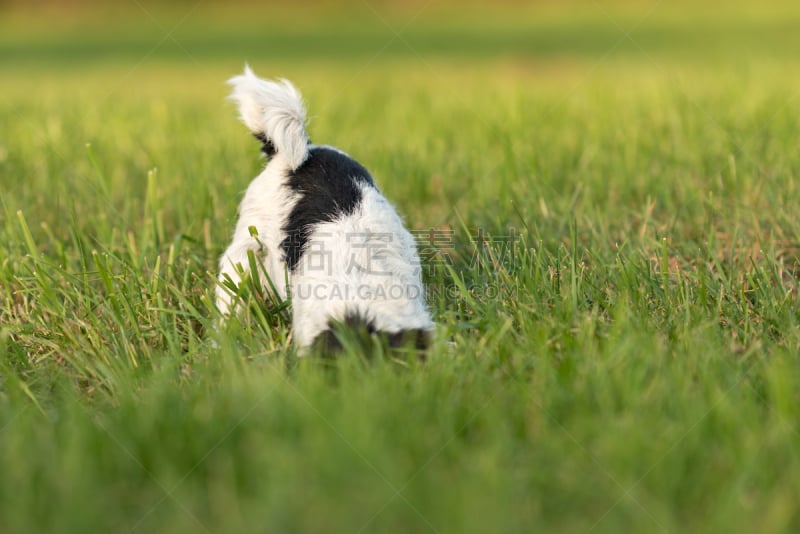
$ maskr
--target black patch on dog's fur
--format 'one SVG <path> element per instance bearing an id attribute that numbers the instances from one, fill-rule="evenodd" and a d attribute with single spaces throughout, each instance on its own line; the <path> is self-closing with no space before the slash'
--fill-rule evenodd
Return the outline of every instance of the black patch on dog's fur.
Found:
<path id="1" fill-rule="evenodd" d="M 328 329 L 319 334 L 314 340 L 312 344 L 312 350 L 325 356 L 330 356 L 342 351 L 343 348 L 340 336 L 345 335 L 351 336 L 362 346 L 369 342 L 369 338 L 376 332 L 375 326 L 372 322 L 357 315 L 348 314 L 342 322 L 330 320 L 328 323 Z"/>
<path id="2" fill-rule="evenodd" d="M 422 351 L 427 349 L 431 342 L 431 334 L 428 330 L 420 329 L 406 329 L 396 333 L 388 334 L 388 344 L 391 349 L 409 348 L 412 347 L 417 350 Z"/>
<path id="3" fill-rule="evenodd" d="M 424 351 L 429 347 L 431 340 L 431 332 L 423 329 L 408 329 L 393 333 L 382 332 L 376 329 L 373 322 L 356 315 L 348 314 L 343 321 L 328 321 L 328 329 L 319 334 L 312 343 L 312 351 L 327 357 L 334 356 L 344 350 L 342 339 L 346 339 L 353 345 L 359 348 L 365 355 L 369 355 L 373 347 L 373 339 L 377 336 L 385 343 L 385 347 L 391 350 L 406 349 L 414 349 L 418 351 Z"/>
<path id="4" fill-rule="evenodd" d="M 275 146 L 266 136 L 263 132 L 261 133 L 253 133 L 254 137 L 262 143 L 262 147 L 261 150 L 268 158 L 272 158 L 276 152 Z"/>
<path id="5" fill-rule="evenodd" d="M 359 183 L 375 187 L 371 175 L 364 167 L 351 158 L 333 149 L 324 147 L 316 147 L 309 152 L 308 159 L 299 167 L 289 173 L 287 185 L 300 196 L 283 227 L 286 237 L 281 244 L 289 270 L 294 271 L 305 249 L 309 237 L 315 226 L 322 222 L 329 222 L 353 213 L 363 197 L 359 188 Z"/>

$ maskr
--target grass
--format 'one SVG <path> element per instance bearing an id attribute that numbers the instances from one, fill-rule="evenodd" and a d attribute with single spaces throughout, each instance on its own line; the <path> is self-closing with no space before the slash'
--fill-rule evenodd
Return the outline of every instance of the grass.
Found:
<path id="1" fill-rule="evenodd" d="M 356 6 L 297 23 L 297 12 L 200 7 L 184 21 L 182 8 L 123 17 L 80 10 L 55 28 L 39 26 L 64 14 L 9 12 L 0 35 L 0 381 L 0 532 L 253 532 L 441 532 L 600 531 L 794 532 L 800 528 L 800 432 L 798 294 L 800 131 L 795 35 L 786 29 L 800 14 L 791 4 L 735 5 L 718 18 L 712 8 L 626 3 L 614 6 L 506 8 L 456 10 Z M 217 258 L 227 244 L 241 192 L 264 163 L 225 97 L 224 81 L 248 59 L 259 74 L 292 78 L 308 98 L 313 139 L 342 146 L 364 163 L 419 236 L 439 336 L 425 363 L 345 356 L 331 367 L 295 357 L 285 314 L 260 307 L 247 285 L 240 296 L 251 303 L 240 320 L 215 333 L 212 297 Z"/>

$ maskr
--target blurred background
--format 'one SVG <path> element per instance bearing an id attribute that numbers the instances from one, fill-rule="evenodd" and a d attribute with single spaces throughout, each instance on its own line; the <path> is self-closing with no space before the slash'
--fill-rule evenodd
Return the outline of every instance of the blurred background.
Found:
<path id="1" fill-rule="evenodd" d="M 426 0 L 398 1 L 376 0 L 336 2 L 323 0 L 306 0 L 297 2 L 215 1 L 155 2 L 151 0 L 32 2 L 5 0 L 0 2 L 1 58 L 6 67 L 56 66 L 84 67 L 104 62 L 117 62 L 120 68 L 169 60 L 194 62 L 251 60 L 276 63 L 392 59 L 417 55 L 432 60 L 451 58 L 472 62 L 492 59 L 556 61 L 596 60 L 604 57 L 654 59 L 726 58 L 731 60 L 749 56 L 795 57 L 800 50 L 797 36 L 800 11 L 796 2 L 770 0 L 761 2 L 707 0 L 703 2 L 651 0 L 474 1 Z"/>
<path id="2" fill-rule="evenodd" d="M 92 142 L 102 165 L 111 203 L 125 209 L 127 199 L 144 195 L 144 176 L 155 166 L 164 178 L 163 194 L 179 192 L 190 177 L 213 175 L 220 187 L 207 195 L 235 196 L 260 164 L 246 143 L 227 96 L 225 81 L 249 63 L 261 77 L 289 77 L 302 91 L 309 105 L 311 138 L 340 145 L 383 173 L 402 171 L 405 181 L 385 184 L 407 213 L 426 226 L 454 223 L 453 209 L 471 210 L 479 222 L 498 196 L 508 199 L 533 182 L 558 199 L 573 195 L 563 177 L 578 171 L 584 179 L 597 170 L 599 181 L 609 181 L 603 173 L 621 174 L 619 169 L 586 168 L 588 144 L 598 132 L 581 134 L 582 125 L 591 119 L 595 129 L 626 114 L 626 107 L 659 108 L 659 95 L 670 94 L 670 106 L 684 102 L 705 128 L 729 130 L 718 111 L 750 106 L 750 113 L 770 98 L 782 100 L 768 115 L 777 116 L 799 89 L 794 73 L 800 65 L 800 3 L 787 1 L 581 0 L 553 1 L 331 1 L 271 2 L 157 1 L 147 0 L 36 2 L 1 0 L 0 6 L 0 179 L 15 188 L 15 195 L 6 201 L 9 211 L 33 204 L 47 212 L 60 209 L 70 183 L 85 183 L 88 174 L 84 145 Z M 490 188 L 474 188 L 468 204 L 458 191 L 492 177 L 493 159 L 502 159 L 508 179 Z M 636 190 L 637 169 L 625 171 L 637 203 L 660 193 L 651 182 Z M 548 143 L 555 135 L 577 163 L 548 160 Z M 611 139 L 647 135 L 647 127 L 625 130 L 622 119 Z M 459 147 L 487 147 L 490 158 L 467 156 Z M 202 214 L 218 220 L 223 210 Z M 664 192 L 667 209 L 675 194 Z M 708 167 L 719 167 L 718 157 Z"/>

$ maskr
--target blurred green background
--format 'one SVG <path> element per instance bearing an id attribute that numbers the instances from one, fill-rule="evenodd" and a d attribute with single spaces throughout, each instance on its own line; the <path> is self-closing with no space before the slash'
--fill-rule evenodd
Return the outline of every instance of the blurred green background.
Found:
<path id="1" fill-rule="evenodd" d="M 186 159 L 201 158 L 209 145 L 227 146 L 222 133 L 237 135 L 224 81 L 248 63 L 262 76 L 291 78 L 308 99 L 312 138 L 354 151 L 366 138 L 399 149 L 396 138 L 375 135 L 388 129 L 398 136 L 436 109 L 464 119 L 462 137 L 482 138 L 492 158 L 507 159 L 520 170 L 521 156 L 504 145 L 510 134 L 505 114 L 524 120 L 522 106 L 541 110 L 538 124 L 521 124 L 520 142 L 560 113 L 590 105 L 586 98 L 610 99 L 606 112 L 625 114 L 639 97 L 674 91 L 708 128 L 730 132 L 731 126 L 712 109 L 716 106 L 756 107 L 771 92 L 792 95 L 797 85 L 790 73 L 800 61 L 800 8 L 793 2 L 584 1 L 542 2 L 357 2 L 152 2 L 135 0 L 115 2 L 5 2 L 0 5 L 0 90 L 4 94 L 0 154 L 8 155 L 11 136 L 34 139 L 42 166 L 49 152 L 62 159 L 61 176 L 86 159 L 78 155 L 86 142 L 112 145 L 120 167 L 109 172 L 143 175 L 154 166 L 168 171 L 177 139 L 161 142 L 169 133 L 160 125 L 148 132 L 147 114 L 181 122 L 180 127 L 192 127 L 180 113 L 187 106 L 197 111 L 199 131 L 191 139 L 181 135 Z M 460 185 L 418 174 L 431 170 L 417 168 L 407 191 L 398 183 L 399 202 L 422 227 L 455 222 L 450 216 Z M 36 203 L 52 214 L 52 201 L 62 198 L 58 183 L 50 200 L 33 194 L 35 180 L 55 174 L 45 169 L 8 199 L 9 210 Z M 121 204 L 142 190 L 112 178 L 111 196 Z M 560 130 L 578 149 L 592 134 L 575 123 Z M 561 189 L 565 182 L 536 175 L 530 180 Z M 482 177 L 490 170 L 473 164 L 459 172 Z M 455 139 L 427 138 L 431 148 L 444 149 Z M 257 166 L 229 167 L 239 181 Z M 355 120 L 356 128 L 334 128 L 337 121 Z M 748 140 L 732 137 L 729 141 L 746 152 Z M 524 163 L 548 173 L 538 157 Z M 748 102 L 733 103 L 739 93 L 752 96 Z M 410 105 L 419 109 L 419 118 L 406 112 Z M 480 187 L 471 202 L 481 207 Z M 203 119 L 221 127 L 210 132 Z M 473 97 L 482 92 L 486 97 L 478 105 Z M 491 194 L 509 195 L 502 187 Z M 65 133 L 64 122 L 76 119 Z M 543 104 L 532 108 L 526 98 Z M 228 165 L 240 164 L 239 154 Z"/>
<path id="2" fill-rule="evenodd" d="M 306 1 L 294 3 L 274 2 L 157 2 L 139 0 L 107 2 L 3 2 L 1 59 L 10 67 L 84 66 L 110 61 L 127 62 L 129 68 L 143 60 L 232 61 L 240 58 L 275 63 L 389 59 L 413 55 L 429 59 L 455 58 L 471 62 L 504 59 L 551 61 L 589 61 L 611 58 L 695 61 L 719 60 L 740 61 L 755 58 L 794 59 L 800 50 L 795 31 L 800 18 L 796 4 L 784 1 L 750 2 L 740 1 L 592 1 L 582 0 L 514 2 L 383 1 L 345 2 Z"/>

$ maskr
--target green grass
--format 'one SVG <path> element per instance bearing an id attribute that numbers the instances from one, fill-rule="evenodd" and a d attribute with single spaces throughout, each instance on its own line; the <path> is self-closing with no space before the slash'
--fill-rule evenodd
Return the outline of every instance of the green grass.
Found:
<path id="1" fill-rule="evenodd" d="M 800 14 L 791 4 L 723 9 L 627 3 L 614 7 L 471 8 L 355 6 L 314 18 L 297 12 L 199 7 L 183 22 L 184 9 L 118 15 L 8 12 L 0 30 L 0 532 L 588 532 L 794 532 L 800 530 L 800 317 L 798 313 L 800 130 L 799 42 L 791 26 Z M 314 141 L 339 145 L 365 164 L 414 230 L 430 231 L 436 243 L 421 243 L 439 336 L 425 363 L 345 355 L 333 366 L 295 356 L 285 315 L 258 305 L 248 285 L 241 288 L 248 310 L 223 331 L 215 332 L 212 298 L 217 258 L 228 242 L 242 190 L 263 165 L 256 144 L 237 121 L 223 82 L 247 61 L 262 75 L 291 77 L 306 95 Z"/>

